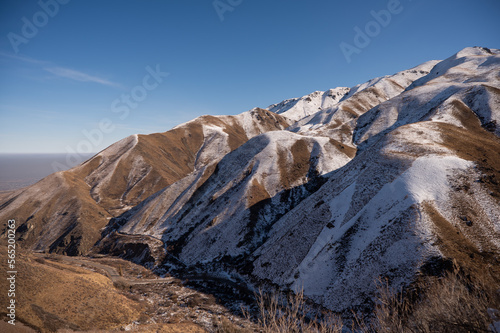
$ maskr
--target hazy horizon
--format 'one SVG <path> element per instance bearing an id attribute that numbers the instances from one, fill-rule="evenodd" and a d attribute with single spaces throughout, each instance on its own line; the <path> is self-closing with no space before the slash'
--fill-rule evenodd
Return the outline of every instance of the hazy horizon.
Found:
<path id="1" fill-rule="evenodd" d="M 69 154 L 63 153 L 0 153 L 0 191 L 9 191 L 14 190 L 34 184 L 45 177 L 57 171 L 54 169 L 52 164 L 55 162 L 58 166 L 65 165 L 68 169 L 79 164 L 79 161 L 75 162 L 67 158 Z M 95 154 L 87 154 L 82 155 L 83 161 L 93 156 Z"/>

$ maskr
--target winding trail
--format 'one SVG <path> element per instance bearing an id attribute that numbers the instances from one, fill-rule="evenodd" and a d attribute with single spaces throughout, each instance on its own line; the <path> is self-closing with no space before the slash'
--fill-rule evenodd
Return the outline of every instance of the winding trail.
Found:
<path id="1" fill-rule="evenodd" d="M 130 278 L 121 276 L 115 268 L 111 266 L 93 261 L 89 258 L 83 257 L 72 257 L 61 255 L 51 254 L 52 258 L 47 256 L 45 253 L 34 253 L 34 257 L 42 258 L 49 261 L 61 262 L 72 265 L 77 265 L 80 267 L 85 268 L 85 266 L 103 270 L 115 286 L 121 284 L 125 285 L 129 287 L 141 285 L 158 284 L 171 284 L 177 279 L 172 277 L 152 279 Z M 246 284 L 240 284 L 234 281 L 229 280 L 225 278 L 204 273 L 205 274 L 186 274 L 181 279 L 186 280 L 186 286 L 198 285 L 196 282 L 204 284 L 205 292 L 212 293 L 214 288 L 219 292 L 226 287 L 235 290 L 244 297 L 253 298 L 255 291 L 247 287 Z M 212 287 L 212 292 L 206 290 L 207 286 L 206 284 Z"/>
<path id="2" fill-rule="evenodd" d="M 142 285 L 162 283 L 170 284 L 174 281 L 173 277 L 162 278 L 152 279 L 146 279 L 128 278 L 121 276 L 115 268 L 111 266 L 95 262 L 91 260 L 80 257 L 71 257 L 60 255 L 56 255 L 52 254 L 53 259 L 42 253 L 34 253 L 34 256 L 40 258 L 50 261 L 60 261 L 66 263 L 75 265 L 75 264 L 83 267 L 84 265 L 103 270 L 113 283 L 125 283 L 131 286 L 138 285 Z"/>

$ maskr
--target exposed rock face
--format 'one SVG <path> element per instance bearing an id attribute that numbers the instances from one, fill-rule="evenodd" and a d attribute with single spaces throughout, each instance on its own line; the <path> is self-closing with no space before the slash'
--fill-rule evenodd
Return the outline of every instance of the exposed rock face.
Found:
<path id="1" fill-rule="evenodd" d="M 304 288 L 304 293 L 314 301 L 336 311 L 370 306 L 375 290 L 373 282 L 379 276 L 385 277 L 396 288 L 410 284 L 418 273 L 429 274 L 446 266 L 452 258 L 477 270 L 491 264 L 498 271 L 500 256 L 500 114 L 500 51 L 481 48 L 467 48 L 443 61 L 432 61 L 393 75 L 375 79 L 352 88 L 337 88 L 274 104 L 267 109 L 255 109 L 236 116 L 203 116 L 164 133 L 125 138 L 74 169 L 51 175 L 33 186 L 8 194 L 0 208 L 0 218 L 14 218 L 24 222 L 17 231 L 21 241 L 34 249 L 76 254 L 91 250 L 105 252 L 154 265 L 171 258 L 185 266 L 197 266 L 213 272 L 226 272 L 255 284 L 272 284 L 287 288 Z"/>

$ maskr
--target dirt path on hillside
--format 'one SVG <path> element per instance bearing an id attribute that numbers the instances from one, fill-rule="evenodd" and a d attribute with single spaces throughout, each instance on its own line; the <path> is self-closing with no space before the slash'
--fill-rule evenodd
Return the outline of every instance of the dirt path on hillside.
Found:
<path id="1" fill-rule="evenodd" d="M 174 281 L 174 277 L 151 279 L 129 278 L 121 276 L 115 268 L 111 266 L 95 262 L 86 258 L 78 257 L 70 257 L 61 255 L 57 255 L 51 254 L 52 258 L 42 253 L 34 253 L 34 256 L 40 258 L 47 260 L 52 260 L 74 265 L 85 266 L 89 266 L 98 269 L 103 270 L 113 283 L 123 283 L 127 284 L 131 286 L 138 285 L 144 285 L 156 283 L 164 283 L 168 284 Z"/>

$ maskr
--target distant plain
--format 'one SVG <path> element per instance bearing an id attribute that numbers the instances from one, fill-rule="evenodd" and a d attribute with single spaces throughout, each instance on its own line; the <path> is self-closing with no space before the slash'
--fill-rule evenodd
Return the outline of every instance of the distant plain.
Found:
<path id="1" fill-rule="evenodd" d="M 53 168 L 53 163 L 57 163 L 57 165 L 64 165 L 68 169 L 76 165 L 75 161 L 67 161 L 67 153 L 60 153 L 58 154 L 0 154 L 0 191 L 8 191 L 17 189 L 31 185 L 58 170 Z M 80 155 L 84 157 L 81 162 L 93 156 L 95 154 L 89 154 L 85 155 Z"/>

